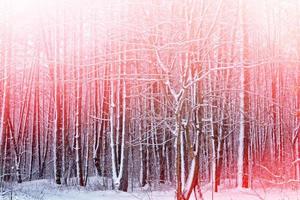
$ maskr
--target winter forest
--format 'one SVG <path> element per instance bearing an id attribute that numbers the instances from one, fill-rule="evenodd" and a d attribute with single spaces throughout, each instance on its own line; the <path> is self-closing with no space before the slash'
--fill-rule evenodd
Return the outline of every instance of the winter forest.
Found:
<path id="1" fill-rule="evenodd" d="M 68 0 L 0 0 L 0 199 L 157 199 L 161 200 L 218 199 L 293 199 L 300 199 L 300 3 L 296 0 Z M 42 196 L 34 195 L 39 190 Z M 73 191 L 77 196 L 70 196 Z"/>

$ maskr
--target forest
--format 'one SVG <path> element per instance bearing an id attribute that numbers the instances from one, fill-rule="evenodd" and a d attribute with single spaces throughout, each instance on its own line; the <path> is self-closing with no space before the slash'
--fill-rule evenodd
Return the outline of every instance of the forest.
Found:
<path id="1" fill-rule="evenodd" d="M 0 191 L 5 192 L 9 185 L 46 179 L 62 186 L 74 185 L 85 188 L 91 179 L 98 177 L 100 181 L 99 190 L 118 190 L 130 193 L 135 188 L 168 186 L 173 187 L 175 200 L 203 199 L 203 188 L 209 186 L 212 193 L 218 193 L 221 188 L 241 188 L 280 187 L 300 189 L 300 2 L 296 0 L 75 0 L 0 0 Z"/>

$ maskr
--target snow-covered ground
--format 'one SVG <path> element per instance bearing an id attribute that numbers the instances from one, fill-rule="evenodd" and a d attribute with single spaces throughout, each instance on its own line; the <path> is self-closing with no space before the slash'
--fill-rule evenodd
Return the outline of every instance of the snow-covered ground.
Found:
<path id="1" fill-rule="evenodd" d="M 133 199 L 142 200 L 174 200 L 174 191 L 170 188 L 166 190 L 167 187 L 162 188 L 167 191 L 158 190 L 153 191 L 148 188 L 146 188 L 127 193 L 118 191 L 93 191 L 90 186 L 88 189 L 75 187 L 56 186 L 54 183 L 46 180 L 41 180 L 37 181 L 27 182 L 16 185 L 11 185 L 12 192 L 8 192 L 3 196 L 0 199 L 29 200 L 135 200 Z M 206 188 L 204 192 L 204 199 L 207 200 L 278 200 L 300 200 L 300 191 L 287 189 L 271 189 L 246 190 L 230 189 L 223 189 L 219 192 L 212 195 L 211 191 Z"/>

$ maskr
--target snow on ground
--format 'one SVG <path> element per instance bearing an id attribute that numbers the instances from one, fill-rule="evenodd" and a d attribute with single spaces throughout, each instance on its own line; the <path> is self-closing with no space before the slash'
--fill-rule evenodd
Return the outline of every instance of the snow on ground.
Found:
<path id="1" fill-rule="evenodd" d="M 152 191 L 148 188 L 142 189 L 132 192 L 124 192 L 108 190 L 110 191 L 95 191 L 83 188 L 72 186 L 67 187 L 65 186 L 56 186 L 54 183 L 47 180 L 41 180 L 37 181 L 27 182 L 20 184 L 15 184 L 7 187 L 12 188 L 12 192 L 6 192 L 0 199 L 27 200 L 136 200 L 174 200 L 174 190 L 167 186 L 163 189 L 169 188 L 168 190 L 164 191 L 158 190 Z M 204 191 L 204 199 L 207 200 L 278 200 L 300 200 L 300 191 L 287 189 L 271 189 L 246 190 L 232 189 L 227 190 L 223 189 L 219 192 L 212 195 L 210 190 Z M 193 196 L 190 200 L 194 200 Z"/>
<path id="2" fill-rule="evenodd" d="M 244 190 L 232 189 L 230 190 L 224 190 L 220 192 L 216 193 L 214 193 L 214 197 L 212 199 L 212 195 L 211 192 L 206 192 L 204 195 L 204 199 L 211 200 L 211 199 L 220 200 L 300 200 L 300 191 L 286 190 L 281 191 L 277 189 L 270 189 L 265 191 L 261 190 L 254 190 L 256 191 L 250 190 Z"/>

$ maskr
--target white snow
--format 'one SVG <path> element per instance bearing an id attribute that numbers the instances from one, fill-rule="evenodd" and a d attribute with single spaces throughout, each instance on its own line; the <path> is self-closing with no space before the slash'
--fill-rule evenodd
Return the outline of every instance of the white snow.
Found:
<path id="1" fill-rule="evenodd" d="M 82 188 L 75 186 L 57 186 L 54 182 L 46 180 L 41 180 L 37 181 L 33 181 L 20 184 L 14 184 L 12 187 L 12 199 L 17 200 L 135 200 L 133 199 L 142 200 L 175 200 L 174 189 L 172 189 L 168 186 L 162 186 L 161 190 L 153 190 L 149 188 L 139 189 L 133 192 L 107 191 L 103 191 L 99 190 L 93 191 L 91 185 L 87 188 Z M 251 190 L 241 189 L 225 189 L 221 188 L 220 192 L 213 194 L 213 199 L 216 200 L 300 200 L 300 191 L 289 189 L 282 189 L 280 188 Z M 211 191 L 206 189 L 211 187 L 209 186 L 202 187 L 204 196 L 204 200 L 211 200 L 212 196 Z M 6 192 L 5 196 L 0 197 L 1 200 L 10 199 L 10 192 Z M 191 195 L 191 200 L 194 200 L 194 194 Z"/>

